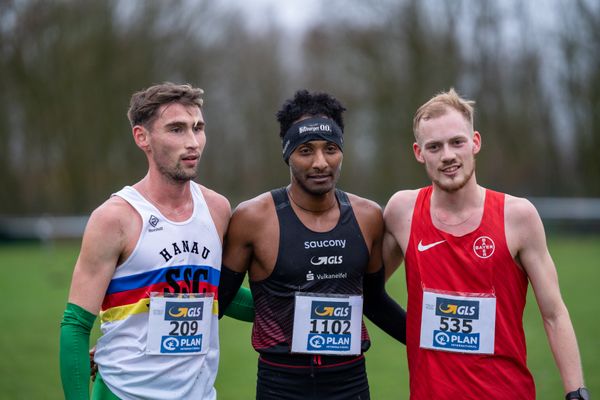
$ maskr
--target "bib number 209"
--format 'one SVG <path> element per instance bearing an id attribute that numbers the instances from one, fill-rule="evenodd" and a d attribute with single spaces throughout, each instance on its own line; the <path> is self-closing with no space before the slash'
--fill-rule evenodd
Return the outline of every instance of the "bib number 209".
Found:
<path id="1" fill-rule="evenodd" d="M 171 329 L 168 335 L 177 336 L 181 336 L 196 335 L 199 329 L 199 325 L 198 321 L 170 321 Z"/>

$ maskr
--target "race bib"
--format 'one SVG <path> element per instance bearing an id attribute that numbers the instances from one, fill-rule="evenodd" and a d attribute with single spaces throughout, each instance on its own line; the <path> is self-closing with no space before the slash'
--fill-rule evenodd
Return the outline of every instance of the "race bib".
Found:
<path id="1" fill-rule="evenodd" d="M 209 348 L 210 327 L 212 319 L 213 293 L 174 295 L 178 297 L 166 296 L 162 293 L 151 293 L 150 303 L 148 333 L 146 350 L 147 354 L 175 355 L 206 354 Z"/>
<path id="2" fill-rule="evenodd" d="M 360 355 L 361 348 L 360 344 L 361 338 L 362 310 L 363 300 L 361 295 L 335 295 L 327 296 L 316 294 L 297 292 L 295 298 L 295 306 L 291 352 L 298 353 L 344 355 Z"/>
<path id="3" fill-rule="evenodd" d="M 483 297 L 464 295 L 454 295 L 433 292 L 425 290 L 423 294 L 422 319 L 421 325 L 420 346 L 422 348 L 455 352 L 479 354 L 494 354 L 496 305 L 496 298 L 492 296 Z"/>

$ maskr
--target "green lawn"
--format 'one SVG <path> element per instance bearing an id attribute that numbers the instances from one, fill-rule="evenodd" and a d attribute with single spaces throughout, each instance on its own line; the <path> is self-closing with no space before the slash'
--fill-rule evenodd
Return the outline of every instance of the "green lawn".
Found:
<path id="1" fill-rule="evenodd" d="M 66 299 L 72 268 L 77 256 L 78 244 L 62 244 L 43 246 L 32 244 L 18 245 L 0 245 L 0 273 L 3 325 L 0 331 L 0 377 L 1 399 L 62 399 L 57 357 L 59 325 Z M 588 386 L 595 395 L 600 394 L 600 349 L 596 335 L 600 330 L 600 324 L 594 316 L 600 305 L 600 290 L 596 287 L 600 280 L 600 237 L 551 237 L 550 247 L 558 269 L 563 294 L 577 332 Z M 226 318 L 221 323 L 221 366 L 217 384 L 220 400 L 254 399 L 256 368 L 256 354 L 250 347 L 250 325 Z M 405 348 L 388 337 L 367 321 L 373 344 L 367 355 L 367 365 L 373 399 L 408 399 L 408 390 Z M 535 300 L 530 296 L 525 316 L 525 324 L 529 353 L 529 363 L 536 380 L 539 399 L 562 398 L 562 389 L 558 373 L 551 356 Z M 405 304 L 403 275 L 400 270 L 388 284 L 388 289 L 401 303 Z"/>

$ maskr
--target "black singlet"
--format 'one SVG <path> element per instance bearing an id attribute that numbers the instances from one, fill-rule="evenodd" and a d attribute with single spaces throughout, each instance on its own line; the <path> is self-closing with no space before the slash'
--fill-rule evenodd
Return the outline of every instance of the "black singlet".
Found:
<path id="1" fill-rule="evenodd" d="M 335 294 L 363 294 L 363 277 L 369 261 L 369 252 L 346 193 L 337 189 L 335 193 L 340 210 L 339 221 L 333 229 L 327 232 L 315 232 L 305 227 L 292 209 L 286 189 L 281 188 L 272 191 L 280 228 L 279 247 L 276 263 L 270 277 L 260 281 L 250 281 L 255 307 L 255 318 L 252 335 L 252 342 L 255 349 L 262 354 L 284 354 L 290 352 L 293 323 L 295 292 L 305 292 Z M 361 338 L 361 348 L 364 353 L 371 344 L 363 322 Z"/>

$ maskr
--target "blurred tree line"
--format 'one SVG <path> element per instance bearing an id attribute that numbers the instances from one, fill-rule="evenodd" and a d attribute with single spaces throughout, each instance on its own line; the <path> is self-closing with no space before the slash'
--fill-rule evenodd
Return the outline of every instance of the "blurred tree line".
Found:
<path id="1" fill-rule="evenodd" d="M 428 184 L 427 176 L 412 155 L 412 117 L 417 107 L 438 92 L 454 86 L 461 94 L 477 101 L 476 128 L 483 134 L 483 149 L 478 159 L 478 181 L 487 187 L 524 196 L 600 196 L 600 7 L 595 1 L 450 1 L 390 0 L 351 2 L 336 0 L 323 2 L 305 31 L 285 29 L 266 13 L 259 26 L 247 24 L 245 13 L 214 1 L 84 1 L 0 0 L 0 215 L 71 214 L 88 213 L 114 191 L 141 178 L 146 170 L 145 158 L 133 142 L 125 115 L 132 92 L 164 80 L 204 87 L 208 142 L 202 161 L 199 181 L 228 196 L 233 204 L 288 182 L 288 167 L 283 163 L 274 112 L 298 88 L 329 91 L 346 104 L 346 145 L 341 187 L 384 204 L 394 191 Z M 534 23 L 542 15 L 553 15 L 557 21 L 544 27 Z"/>

